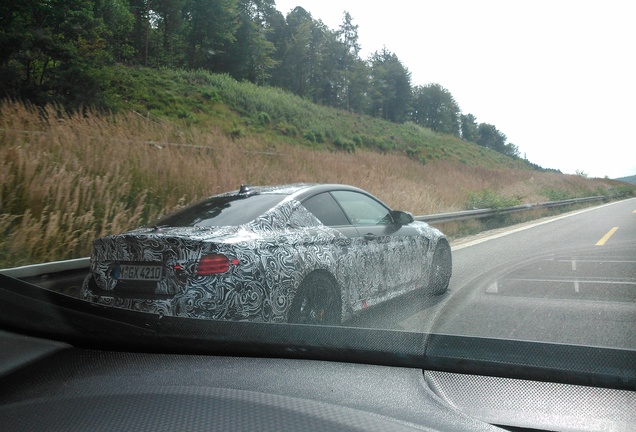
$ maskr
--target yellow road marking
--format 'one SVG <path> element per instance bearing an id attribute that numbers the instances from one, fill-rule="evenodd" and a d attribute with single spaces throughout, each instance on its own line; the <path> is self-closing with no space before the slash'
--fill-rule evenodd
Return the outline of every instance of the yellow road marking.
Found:
<path id="1" fill-rule="evenodd" d="M 618 229 L 618 227 L 613 227 L 611 230 L 596 243 L 596 246 L 603 246 L 609 239 Z"/>

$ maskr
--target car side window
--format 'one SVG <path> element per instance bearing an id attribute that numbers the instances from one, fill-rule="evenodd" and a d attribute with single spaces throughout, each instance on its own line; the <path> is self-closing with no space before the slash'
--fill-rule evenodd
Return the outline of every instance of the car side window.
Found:
<path id="1" fill-rule="evenodd" d="M 354 225 L 388 225 L 393 222 L 390 210 L 379 202 L 368 196 L 357 192 L 347 191 L 335 191 L 331 193 Z"/>
<path id="2" fill-rule="evenodd" d="M 302 202 L 303 206 L 318 218 L 325 226 L 338 226 L 351 225 L 340 207 L 329 193 L 320 193 Z"/>

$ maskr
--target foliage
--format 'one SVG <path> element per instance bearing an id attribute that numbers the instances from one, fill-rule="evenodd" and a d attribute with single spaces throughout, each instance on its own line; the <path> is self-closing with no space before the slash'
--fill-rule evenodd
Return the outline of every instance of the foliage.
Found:
<path id="1" fill-rule="evenodd" d="M 413 89 L 413 120 L 417 123 L 434 131 L 460 136 L 460 108 L 449 91 L 438 84 L 431 84 L 424 86 L 418 86 Z"/>
<path id="2" fill-rule="evenodd" d="M 470 192 L 468 195 L 468 200 L 466 206 L 467 209 L 499 209 L 516 206 L 520 204 L 521 200 L 519 197 L 506 197 L 490 189 L 486 189 L 478 192 Z"/>
<path id="3" fill-rule="evenodd" d="M 411 99 L 411 77 L 410 73 L 400 61 L 396 55 L 385 48 L 382 51 L 376 52 L 372 55 L 370 60 L 371 76 L 370 81 L 371 97 L 371 114 L 384 119 L 395 122 L 404 122 L 407 118 L 410 107 Z"/>
<path id="4" fill-rule="evenodd" d="M 611 198 L 627 198 L 636 196 L 636 188 L 632 185 L 624 184 L 626 185 L 617 185 L 616 187 L 612 187 L 608 189 L 608 196 Z"/>
<path id="5" fill-rule="evenodd" d="M 570 199 L 574 198 L 571 191 L 555 189 L 554 187 L 550 187 L 543 190 L 541 193 L 551 201 L 558 201 Z"/>
<path id="6" fill-rule="evenodd" d="M 352 140 L 344 138 L 338 137 L 336 138 L 335 138 L 333 142 L 336 147 L 336 148 L 340 149 L 349 153 L 354 153 L 356 148 L 355 146 L 355 142 Z"/>
<path id="7" fill-rule="evenodd" d="M 461 128 L 460 126 L 461 133 L 461 137 L 466 141 L 473 142 L 477 143 L 479 136 L 479 131 L 476 117 L 472 114 L 461 114 L 460 119 Z"/>
<path id="8" fill-rule="evenodd" d="M 89 0 L 27 0 L 18 2 L 3 2 L 0 14 L 0 95 L 28 99 L 41 104 L 53 102 L 76 108 L 86 102 L 95 103 L 98 98 L 100 83 L 95 73 L 96 69 L 112 59 L 113 52 L 104 48 L 107 41 L 116 39 L 108 26 L 125 31 L 130 23 L 129 16 L 117 0 L 108 5 Z M 126 48 L 120 44 L 120 51 Z"/>
<path id="9" fill-rule="evenodd" d="M 111 86 L 107 69 L 116 63 L 137 67 L 203 70 L 266 87 L 279 87 L 314 103 L 400 123 L 412 121 L 435 132 L 451 134 L 509 156 L 518 157 L 518 151 L 494 125 L 477 124 L 474 115 L 464 116 L 450 92 L 438 84 L 412 88 L 410 72 L 397 56 L 385 47 L 366 59 L 359 58 L 358 28 L 352 16 L 346 12 L 338 29 L 332 30 L 300 6 L 283 16 L 276 8 L 273 0 L 25 0 L 20 2 L 4 2 L 0 8 L 0 98 L 20 99 L 43 106 L 51 102 L 71 111 L 95 107 L 105 111 L 138 104 L 140 99 L 125 100 L 109 92 Z M 189 102 L 170 110 L 164 103 L 174 96 L 161 94 L 162 88 L 157 85 L 145 91 L 147 111 L 156 111 L 150 100 L 160 97 L 161 110 L 172 111 L 191 124 L 199 121 L 198 114 L 188 110 Z M 314 134 L 316 142 L 327 141 L 338 134 L 317 125 L 295 125 L 301 136 Z M 259 101 L 260 111 L 269 115 L 274 123 L 293 124 L 299 120 L 282 116 L 278 107 Z M 393 143 L 372 138 L 368 134 L 361 144 L 386 149 L 395 147 Z M 254 121 L 269 124 L 262 116 Z M 129 79 L 127 85 L 136 86 L 136 82 Z M 246 101 L 232 105 L 251 104 Z"/>
<path id="10" fill-rule="evenodd" d="M 217 72 L 223 72 L 227 70 L 216 58 L 224 52 L 226 45 L 230 45 L 236 41 L 236 32 L 238 13 L 236 0 L 219 0 L 215 1 L 203 0 L 190 0 L 188 9 L 183 11 L 186 18 L 185 42 L 187 57 L 187 66 L 191 68 L 205 68 Z"/>
<path id="11" fill-rule="evenodd" d="M 583 178 L 588 178 L 588 174 L 585 171 L 577 169 L 575 173 L 575 175 L 579 176 Z"/>

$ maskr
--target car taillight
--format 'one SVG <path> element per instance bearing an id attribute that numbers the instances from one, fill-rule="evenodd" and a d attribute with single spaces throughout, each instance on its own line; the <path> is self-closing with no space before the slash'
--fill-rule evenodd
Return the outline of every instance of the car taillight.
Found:
<path id="1" fill-rule="evenodd" d="M 201 258 L 197 266 L 196 274 L 199 276 L 205 276 L 224 273 L 229 271 L 231 265 L 238 265 L 239 261 L 235 258 L 228 258 L 227 256 L 220 254 L 213 254 L 209 255 L 206 255 Z"/>

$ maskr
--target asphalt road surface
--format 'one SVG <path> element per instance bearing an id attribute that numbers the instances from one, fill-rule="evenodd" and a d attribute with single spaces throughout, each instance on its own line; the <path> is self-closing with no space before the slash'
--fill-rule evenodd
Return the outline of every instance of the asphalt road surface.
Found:
<path id="1" fill-rule="evenodd" d="M 453 243 L 453 274 L 448 292 L 440 297 L 415 292 L 372 309 L 344 324 L 348 326 L 524 340 L 575 344 L 606 347 L 636 349 L 636 199 L 630 199 L 485 233 Z M 30 281 L 46 288 L 59 290 L 60 281 L 64 282 L 64 292 L 72 296 L 76 293 L 84 276 L 83 272 L 71 271 L 49 279 L 45 276 Z"/>
<path id="2" fill-rule="evenodd" d="M 636 199 L 630 199 L 480 235 L 453 245 L 453 274 L 448 294 L 431 298 L 416 292 L 353 321 L 350 325 L 381 328 L 392 328 L 410 331 L 439 333 L 632 349 L 636 349 Z"/>

